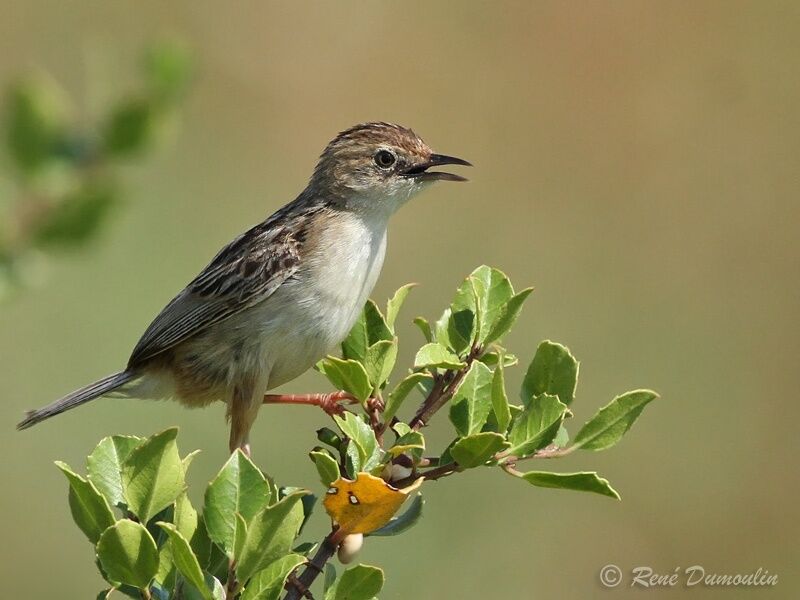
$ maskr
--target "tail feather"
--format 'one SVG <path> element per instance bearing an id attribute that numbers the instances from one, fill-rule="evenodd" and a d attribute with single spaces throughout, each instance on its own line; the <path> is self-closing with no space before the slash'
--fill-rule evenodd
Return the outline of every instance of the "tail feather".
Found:
<path id="1" fill-rule="evenodd" d="M 28 412 L 25 418 L 17 426 L 18 430 L 26 429 L 40 422 L 97 398 L 119 387 L 135 378 L 135 374 L 129 371 L 122 371 L 103 378 L 73 392 L 45 407 Z"/>

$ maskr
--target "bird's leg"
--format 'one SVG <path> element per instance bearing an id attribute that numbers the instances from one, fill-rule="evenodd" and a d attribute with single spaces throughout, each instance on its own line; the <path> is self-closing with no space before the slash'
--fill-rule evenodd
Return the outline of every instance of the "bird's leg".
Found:
<path id="1" fill-rule="evenodd" d="M 263 401 L 266 404 L 292 404 L 316 406 L 320 407 L 329 415 L 341 415 L 345 412 L 339 402 L 346 402 L 350 404 L 359 402 L 354 396 L 346 392 L 339 391 L 332 393 L 303 394 L 299 395 L 292 394 L 278 395 L 265 395 Z"/>
<path id="2" fill-rule="evenodd" d="M 238 426 L 237 421 L 232 420 L 229 442 L 229 449 L 232 455 L 239 448 L 247 457 L 251 457 L 251 448 L 249 442 L 249 427 L 246 432 L 242 430 L 242 428 Z"/>
<path id="3" fill-rule="evenodd" d="M 228 405 L 227 417 L 230 422 L 229 450 L 232 454 L 239 448 L 246 456 L 251 457 L 251 450 L 249 442 L 249 434 L 261 404 L 257 402 L 257 397 L 250 395 L 248 389 L 244 392 L 238 388 L 236 388 Z"/>
<path id="4" fill-rule="evenodd" d="M 232 455 L 239 448 L 247 457 L 251 457 L 251 450 L 249 442 L 249 429 L 245 432 L 234 419 L 232 421 L 229 442 L 229 449 Z"/>

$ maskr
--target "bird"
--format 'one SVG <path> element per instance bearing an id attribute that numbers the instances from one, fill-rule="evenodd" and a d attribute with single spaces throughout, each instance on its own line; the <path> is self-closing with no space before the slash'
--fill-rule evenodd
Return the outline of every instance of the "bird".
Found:
<path id="1" fill-rule="evenodd" d="M 188 407 L 204 407 L 219 401 L 226 403 L 226 417 L 230 424 L 229 450 L 251 454 L 250 432 L 262 404 L 281 402 L 317 405 L 331 412 L 347 394 L 267 395 L 268 391 L 299 376 L 335 349 L 348 335 L 378 279 L 386 253 L 388 223 L 392 215 L 414 196 L 437 181 L 467 181 L 461 176 L 434 168 L 446 165 L 472 166 L 467 160 L 436 153 L 410 128 L 386 122 L 365 122 L 340 132 L 323 150 L 305 189 L 295 199 L 224 246 L 209 263 L 154 319 L 133 349 L 125 368 L 83 387 L 38 410 L 29 411 L 16 428 L 22 430 L 102 396 L 118 396 L 143 399 L 173 399 Z"/>

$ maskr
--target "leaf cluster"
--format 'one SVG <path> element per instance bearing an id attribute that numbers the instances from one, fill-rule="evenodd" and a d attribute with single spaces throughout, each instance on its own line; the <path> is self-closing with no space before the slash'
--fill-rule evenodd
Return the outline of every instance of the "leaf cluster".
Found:
<path id="1" fill-rule="evenodd" d="M 192 504 L 187 494 L 186 472 L 196 454 L 180 457 L 176 441 L 177 429 L 173 428 L 147 438 L 116 436 L 104 438 L 87 458 L 87 476 L 80 475 L 64 463 L 56 463 L 69 482 L 69 505 L 76 524 L 95 547 L 97 569 L 111 586 L 97 597 L 104 598 L 114 592 L 134 598 L 222 600 L 228 598 L 263 600 L 279 598 L 290 573 L 307 560 L 305 554 L 314 547 L 296 547 L 297 535 L 314 507 L 315 497 L 303 489 L 279 488 L 240 451 L 234 453 L 207 487 L 201 514 Z M 364 579 L 384 578 L 379 569 L 361 566 L 331 584 L 330 599 L 352 597 L 350 588 L 364 586 Z"/>
<path id="2" fill-rule="evenodd" d="M 592 471 L 519 470 L 523 461 L 560 458 L 579 450 L 600 452 L 616 445 L 657 394 L 646 389 L 622 393 L 598 411 L 571 435 L 568 427 L 576 400 L 579 363 L 564 345 L 543 340 L 525 370 L 516 400 L 509 399 L 505 375 L 520 362 L 502 344 L 532 290 L 515 291 L 505 273 L 482 265 L 460 284 L 451 303 L 437 320 L 414 319 L 424 338 L 410 369 L 395 377 L 398 352 L 397 316 L 412 287 L 401 287 L 383 308 L 370 300 L 341 348 L 341 357 L 326 357 L 316 368 L 353 403 L 333 415 L 333 424 L 317 431 L 318 443 L 309 454 L 317 470 L 333 529 L 321 543 L 301 543 L 298 538 L 317 498 L 305 490 L 278 487 L 241 452 L 234 453 L 206 489 L 201 513 L 194 509 L 186 494 L 185 474 L 193 455 L 179 457 L 173 428 L 147 439 L 116 436 L 104 439 L 89 457 L 86 478 L 59 463 L 70 484 L 70 506 L 77 524 L 95 546 L 98 567 L 113 591 L 144 598 L 262 599 L 300 599 L 319 574 L 325 573 L 325 600 L 374 598 L 383 586 L 383 571 L 360 564 L 337 576 L 329 561 L 338 549 L 341 562 L 349 562 L 362 537 L 390 537 L 410 530 L 422 517 L 424 483 L 479 468 L 490 468 L 536 487 L 590 492 L 617 499 L 619 495 L 607 479 Z M 424 429 L 440 410 L 447 412 L 453 439 L 444 448 L 430 448 Z M 398 509 L 408 497 L 412 499 L 404 511 Z"/>
<path id="3" fill-rule="evenodd" d="M 178 104 L 186 89 L 192 70 L 189 54 L 183 46 L 174 42 L 164 42 L 149 48 L 142 63 L 140 89 L 118 99 L 92 122 L 79 121 L 72 113 L 68 93 L 43 72 L 13 82 L 6 91 L 3 117 L 9 181 L 15 184 L 12 201 L 0 205 L 0 299 L 34 278 L 44 252 L 82 247 L 94 238 L 120 203 L 123 191 L 117 173 L 123 164 L 146 153 L 172 128 Z"/>
<path id="4" fill-rule="evenodd" d="M 521 404 L 510 403 L 506 388 L 506 370 L 519 362 L 500 344 L 515 323 L 532 288 L 516 292 L 507 276 L 497 269 L 482 265 L 470 274 L 458 288 L 451 304 L 433 324 L 420 316 L 414 320 L 426 342 L 417 352 L 412 370 L 385 394 L 398 352 L 394 325 L 399 308 L 408 294 L 409 286 L 402 287 L 388 303 L 385 314 L 371 300 L 342 347 L 342 359 L 327 357 L 318 368 L 336 388 L 350 393 L 364 405 L 366 414 L 336 418 L 340 433 L 319 432 L 331 450 L 317 448 L 311 454 L 325 485 L 342 475 L 352 478 L 361 470 L 405 483 L 417 476 L 439 477 L 482 466 L 496 467 L 535 486 L 594 492 L 614 498 L 620 497 L 607 480 L 592 472 L 557 473 L 541 471 L 522 473 L 515 468 L 519 461 L 532 458 L 556 458 L 578 450 L 604 450 L 616 444 L 656 394 L 648 390 L 635 390 L 616 397 L 580 428 L 571 444 L 566 426 L 576 394 L 579 363 L 565 346 L 549 341 L 541 342 L 525 373 L 519 394 Z M 447 403 L 454 439 L 443 451 L 425 457 L 426 443 L 422 429 L 433 414 Z M 397 417 L 401 406 L 415 389 L 425 398 L 413 418 L 406 423 Z M 370 414 L 368 400 L 377 398 L 384 407 L 380 414 Z M 381 433 L 391 431 L 395 439 L 383 445 Z M 394 470 L 401 478 L 390 475 L 393 464 L 408 467 Z"/>

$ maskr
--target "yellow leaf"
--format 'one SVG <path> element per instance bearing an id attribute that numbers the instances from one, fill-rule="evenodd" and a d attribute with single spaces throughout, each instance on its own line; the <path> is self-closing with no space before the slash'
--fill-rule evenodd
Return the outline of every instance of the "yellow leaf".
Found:
<path id="1" fill-rule="evenodd" d="M 357 473 L 356 481 L 341 478 L 333 482 L 329 488 L 323 503 L 327 512 L 345 534 L 360 533 L 369 533 L 384 526 L 394 516 L 408 496 L 422 484 L 423 478 L 417 479 L 411 486 L 399 490 L 388 484 L 382 479 L 365 472 Z"/>

